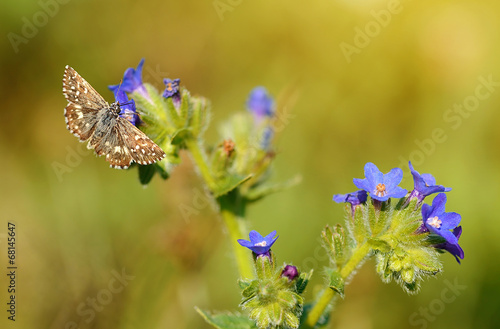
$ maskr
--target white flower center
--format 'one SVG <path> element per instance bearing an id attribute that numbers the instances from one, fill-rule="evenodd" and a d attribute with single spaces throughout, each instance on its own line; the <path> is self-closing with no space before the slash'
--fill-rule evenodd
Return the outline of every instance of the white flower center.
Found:
<path id="1" fill-rule="evenodd" d="M 434 217 L 428 218 L 427 221 L 428 224 L 438 229 L 441 227 L 442 221 L 436 216 Z"/>
<path id="2" fill-rule="evenodd" d="M 260 246 L 264 247 L 267 246 L 267 242 L 265 241 L 261 241 L 263 242 L 256 243 L 255 246 Z"/>

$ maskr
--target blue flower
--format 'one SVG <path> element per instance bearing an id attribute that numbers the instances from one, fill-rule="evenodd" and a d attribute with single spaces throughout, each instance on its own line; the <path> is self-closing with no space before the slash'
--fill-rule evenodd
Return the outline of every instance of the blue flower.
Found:
<path id="1" fill-rule="evenodd" d="M 370 193 L 371 198 L 380 201 L 386 201 L 390 198 L 401 198 L 405 196 L 408 191 L 398 186 L 402 179 L 403 173 L 400 168 L 393 168 L 388 174 L 384 174 L 372 163 L 367 163 L 364 168 L 365 175 L 366 179 L 353 179 L 355 186 Z"/>
<path id="2" fill-rule="evenodd" d="M 255 254 L 260 255 L 268 253 L 272 245 L 274 244 L 278 237 L 276 237 L 276 231 L 271 232 L 270 234 L 263 238 L 256 230 L 252 230 L 249 234 L 250 241 L 239 239 L 237 240 L 240 245 L 244 247 L 248 248 L 254 252 Z"/>
<path id="3" fill-rule="evenodd" d="M 118 90 L 122 90 L 129 93 L 137 92 L 149 100 L 150 99 L 142 80 L 142 71 L 145 59 L 143 58 L 138 65 L 137 69 L 129 68 L 125 71 L 122 83 L 118 85 L 110 85 L 108 88 L 115 93 L 117 89 Z"/>
<path id="4" fill-rule="evenodd" d="M 350 203 L 353 207 L 366 202 L 367 198 L 367 192 L 363 190 L 359 190 L 361 191 L 358 191 L 346 194 L 337 194 L 333 196 L 333 201 L 340 203 L 346 202 Z"/>
<path id="5" fill-rule="evenodd" d="M 430 174 L 419 174 L 416 170 L 415 171 L 410 161 L 409 163 L 409 167 L 413 176 L 414 180 L 414 189 L 411 193 L 409 199 L 417 198 L 418 202 L 422 202 L 426 196 L 436 193 L 441 192 L 447 192 L 451 191 L 451 188 L 447 188 L 441 185 L 436 185 L 436 181 L 434 177 Z"/>
<path id="6" fill-rule="evenodd" d="M 272 98 L 268 95 L 267 90 L 263 87 L 255 87 L 250 93 L 249 98 L 247 102 L 247 107 L 249 111 L 253 114 L 256 121 L 259 121 L 266 117 L 272 117 L 274 114 L 274 102 Z"/>
<path id="7" fill-rule="evenodd" d="M 176 79 L 172 80 L 167 78 L 164 79 L 164 83 L 166 86 L 166 88 L 163 94 L 163 97 L 167 98 L 172 97 L 177 94 L 179 94 L 179 89 L 180 79 Z"/>
<path id="8" fill-rule="evenodd" d="M 163 97 L 168 98 L 172 97 L 172 101 L 175 107 L 175 108 L 179 108 L 181 104 L 181 97 L 179 89 L 180 79 L 176 79 L 172 80 L 165 77 L 164 81 L 166 88 L 163 94 Z"/>
<path id="9" fill-rule="evenodd" d="M 456 244 L 452 244 L 448 242 L 447 242 L 439 244 L 433 246 L 436 248 L 446 250 L 454 256 L 459 264 L 460 264 L 460 259 L 464 259 L 464 252 L 458 243 Z M 462 227 L 460 226 L 454 229 L 452 233 L 454 234 L 458 241 L 459 237 L 460 238 L 462 231 Z"/>
<path id="10" fill-rule="evenodd" d="M 119 103 L 121 111 L 120 110 L 119 116 L 126 119 L 134 125 L 140 122 L 139 116 L 137 115 L 135 102 L 133 99 L 129 100 L 127 95 L 125 91 L 116 89 L 115 91 L 115 100 Z"/>
<path id="11" fill-rule="evenodd" d="M 458 255 L 463 257 L 463 252 L 458 244 L 458 238 L 461 233 L 461 228 L 455 232 L 449 231 L 456 229 L 461 220 L 461 216 L 457 213 L 451 212 L 449 213 L 445 212 L 445 206 L 447 199 L 446 194 L 440 193 L 433 199 L 432 206 L 425 204 L 422 207 L 423 226 L 421 231 L 429 231 L 444 238 L 447 241 L 442 245 L 447 247 L 450 251 L 452 246 L 458 249 L 452 254 Z"/>

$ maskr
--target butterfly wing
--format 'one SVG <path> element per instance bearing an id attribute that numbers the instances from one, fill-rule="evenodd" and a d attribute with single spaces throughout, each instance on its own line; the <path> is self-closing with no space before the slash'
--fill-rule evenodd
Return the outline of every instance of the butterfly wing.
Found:
<path id="1" fill-rule="evenodd" d="M 98 156 L 105 155 L 106 159 L 110 164 L 111 167 L 118 169 L 127 169 L 133 160 L 129 148 L 124 144 L 124 140 L 127 138 L 120 129 L 116 121 L 116 118 L 113 118 L 113 124 L 107 127 L 102 127 L 98 126 L 93 136 L 89 141 L 88 148 L 94 148 L 94 149 Z"/>
<path id="2" fill-rule="evenodd" d="M 94 133 L 89 141 L 88 148 L 93 148 L 99 156 L 104 154 L 111 167 L 118 169 L 127 169 L 130 165 L 134 161 L 142 165 L 152 164 L 164 158 L 165 154 L 163 150 L 141 131 L 125 119 L 120 117 L 112 118 L 111 117 L 100 121 L 97 126 Z M 108 122 L 105 126 L 101 123 Z"/>
<path id="3" fill-rule="evenodd" d="M 110 109 L 110 106 L 94 88 L 71 67 L 66 66 L 63 82 L 63 92 L 68 102 L 64 112 L 68 130 L 83 141 L 89 140 L 87 147 L 94 150 L 99 156 L 104 155 L 112 168 L 125 169 L 134 161 L 142 165 L 152 164 L 163 159 L 166 155 L 163 150 L 141 131 L 124 118 L 115 116 Z"/>
<path id="4" fill-rule="evenodd" d="M 71 67 L 66 66 L 63 81 L 63 93 L 68 102 L 64 112 L 66 122 L 68 130 L 83 141 L 87 140 L 92 134 L 98 121 L 98 117 L 97 113 L 104 108 L 109 108 L 109 104 L 104 99 L 94 88 Z"/>
<path id="5" fill-rule="evenodd" d="M 122 133 L 124 145 L 134 161 L 142 165 L 151 164 L 161 160 L 166 156 L 165 152 L 144 133 L 124 118 L 118 117 L 117 120 L 117 127 Z"/>

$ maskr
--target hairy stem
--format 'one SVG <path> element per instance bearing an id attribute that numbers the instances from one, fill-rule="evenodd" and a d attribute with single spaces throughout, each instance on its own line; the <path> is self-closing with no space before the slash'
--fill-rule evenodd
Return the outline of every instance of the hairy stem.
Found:
<path id="1" fill-rule="evenodd" d="M 326 287 L 321 296 L 309 313 L 306 320 L 300 328 L 307 329 L 315 328 L 314 327 L 320 318 L 332 301 L 336 294 L 334 290 L 328 287 Z M 363 261 L 370 251 L 370 246 L 366 242 L 359 246 L 358 246 L 349 260 L 342 268 L 340 271 L 341 276 L 345 281 L 359 265 Z"/>
<path id="2" fill-rule="evenodd" d="M 250 254 L 249 254 L 248 250 L 242 247 L 238 244 L 237 239 L 245 238 L 245 235 L 241 233 L 245 231 L 244 222 L 233 213 L 227 210 L 222 210 L 222 216 L 227 228 L 236 259 L 240 276 L 242 278 L 246 278 L 250 279 L 254 276 L 253 271 Z"/>
<path id="3" fill-rule="evenodd" d="M 237 190 L 223 196 L 218 199 L 223 219 L 229 234 L 229 236 L 238 267 L 240 278 L 254 278 L 254 273 L 251 255 L 246 248 L 244 248 L 238 244 L 237 240 L 247 238 L 247 230 L 244 216 L 246 203 L 240 199 Z"/>
<path id="4" fill-rule="evenodd" d="M 239 198 L 237 193 L 232 193 L 219 197 L 217 200 L 220 206 L 220 212 L 228 232 L 231 243 L 238 267 L 240 277 L 245 278 L 250 278 L 254 277 L 251 256 L 246 249 L 242 247 L 237 243 L 237 239 L 245 238 L 247 233 L 244 217 L 246 203 Z M 206 156 L 200 146 L 199 142 L 194 139 L 189 139 L 185 141 L 187 149 L 191 152 L 192 157 L 198 168 L 201 175 L 211 192 L 214 192 L 217 186 L 217 183 L 212 174 L 206 160 Z"/>
<path id="5" fill-rule="evenodd" d="M 186 139 L 185 143 L 187 148 L 191 153 L 192 157 L 198 168 L 202 177 L 205 181 L 211 191 L 214 191 L 217 185 L 217 184 L 213 177 L 209 168 L 206 160 L 206 156 L 200 147 L 199 141 L 194 139 Z"/>

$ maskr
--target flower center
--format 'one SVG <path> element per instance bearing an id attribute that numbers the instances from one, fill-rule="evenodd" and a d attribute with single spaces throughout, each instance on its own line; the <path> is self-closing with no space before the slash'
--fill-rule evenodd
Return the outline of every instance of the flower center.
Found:
<path id="1" fill-rule="evenodd" d="M 385 184 L 379 183 L 376 187 L 375 195 L 382 197 L 386 195 L 387 194 L 386 189 L 386 188 Z"/>
<path id="2" fill-rule="evenodd" d="M 255 246 L 260 246 L 264 247 L 267 246 L 267 242 L 266 241 L 262 241 L 260 242 L 255 244 Z"/>
<path id="3" fill-rule="evenodd" d="M 168 91 L 172 91 L 173 87 L 172 89 L 172 83 L 168 83 L 166 88 Z"/>
<path id="4" fill-rule="evenodd" d="M 427 223 L 435 228 L 439 229 L 441 227 L 442 221 L 436 216 L 427 219 Z"/>

